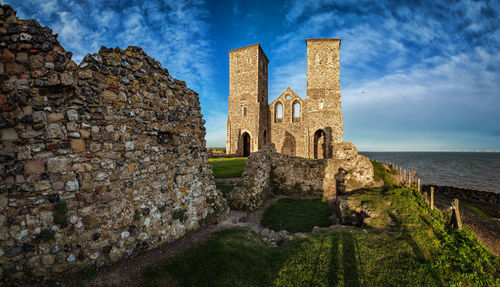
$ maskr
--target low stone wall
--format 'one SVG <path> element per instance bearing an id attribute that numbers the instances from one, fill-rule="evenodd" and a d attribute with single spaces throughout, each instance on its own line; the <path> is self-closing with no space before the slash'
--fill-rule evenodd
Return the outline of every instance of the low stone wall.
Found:
<path id="1" fill-rule="evenodd" d="M 473 200 L 488 203 L 496 204 L 500 204 L 500 193 L 489 192 L 463 188 L 461 188 L 450 186 L 426 185 L 422 185 L 422 192 L 430 192 L 430 187 L 433 186 L 436 193 L 441 193 L 451 197 L 463 199 L 468 200 Z"/>
<path id="2" fill-rule="evenodd" d="M 273 162 L 272 158 L 277 155 L 274 146 L 266 146 L 257 152 L 250 154 L 246 162 L 246 167 L 242 174 L 241 180 L 237 183 L 233 190 L 228 196 L 228 203 L 232 209 L 245 210 L 253 210 L 259 207 L 268 196 L 272 195 L 273 191 L 271 176 L 272 174 Z"/>
<path id="3" fill-rule="evenodd" d="M 130 47 L 125 50 L 102 48 L 98 53 L 86 56 L 78 67 L 71 59 L 71 53 L 64 50 L 50 28 L 42 27 L 34 20 L 19 20 L 11 7 L 5 5 L 0 8 L 1 61 L 0 66 L 0 177 L 0 277 L 46 276 L 88 265 L 102 265 L 181 236 L 188 230 L 196 228 L 202 220 L 224 211 L 225 201 L 215 187 L 205 147 L 205 131 L 198 96 L 182 82 L 171 77 L 167 70 L 138 47 Z"/>
<path id="4" fill-rule="evenodd" d="M 339 189 L 345 192 L 373 185 L 373 167 L 368 158 L 357 154 L 355 146 L 351 143 L 344 142 L 334 145 L 333 159 L 313 160 L 297 157 L 292 157 L 276 152 L 274 146 L 268 146 L 249 156 L 247 160 L 247 165 L 241 181 L 236 187 L 228 202 L 234 206 L 243 209 L 253 209 L 260 206 L 264 198 L 271 194 L 278 194 L 312 196 L 323 196 L 330 197 L 339 193 Z"/>

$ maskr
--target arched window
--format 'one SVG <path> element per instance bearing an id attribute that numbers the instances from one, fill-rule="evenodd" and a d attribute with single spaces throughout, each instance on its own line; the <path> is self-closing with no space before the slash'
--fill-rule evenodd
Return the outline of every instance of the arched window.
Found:
<path id="1" fill-rule="evenodd" d="M 301 118 L 301 107 L 300 102 L 296 101 L 295 101 L 292 106 L 292 122 L 299 122 Z"/>
<path id="2" fill-rule="evenodd" d="M 251 146 L 251 139 L 250 135 L 246 132 L 242 134 L 243 150 L 243 156 L 245 157 L 249 156 L 249 155 L 251 151 L 250 144 Z"/>
<path id="3" fill-rule="evenodd" d="M 278 123 L 282 122 L 283 120 L 283 105 L 279 102 L 278 101 L 275 105 L 275 122 Z"/>
<path id="4" fill-rule="evenodd" d="M 330 49 L 327 53 L 327 63 L 330 65 L 334 64 L 333 63 L 333 54 L 331 50 Z"/>
<path id="5" fill-rule="evenodd" d="M 248 108 L 244 107 L 242 109 L 242 115 L 245 116 L 247 115 L 247 109 Z"/>
<path id="6" fill-rule="evenodd" d="M 319 66 L 320 64 L 320 57 L 318 53 L 315 54 L 315 58 L 314 60 L 315 66 Z"/>
<path id="7" fill-rule="evenodd" d="M 317 159 L 322 159 L 326 158 L 326 135 L 324 131 L 320 129 L 315 132 L 314 137 L 314 158 Z"/>

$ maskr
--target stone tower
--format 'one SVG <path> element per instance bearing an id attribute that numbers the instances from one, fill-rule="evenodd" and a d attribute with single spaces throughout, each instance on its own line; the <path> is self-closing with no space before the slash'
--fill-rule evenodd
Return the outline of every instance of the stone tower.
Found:
<path id="1" fill-rule="evenodd" d="M 305 103 L 305 108 L 307 115 L 309 142 L 309 157 L 320 158 L 327 158 L 331 157 L 332 149 L 332 144 L 338 143 L 343 141 L 343 120 L 341 110 L 341 93 L 339 79 L 339 59 L 340 39 L 306 39 L 307 51 L 307 99 Z"/>
<path id="2" fill-rule="evenodd" d="M 228 101 L 229 111 L 227 123 L 227 130 L 226 153 L 238 156 L 246 156 L 251 152 L 257 151 L 268 141 L 270 126 L 268 104 L 268 59 L 258 43 L 248 46 L 229 51 L 229 97 Z"/>
<path id="3" fill-rule="evenodd" d="M 307 47 L 307 96 L 304 100 L 290 88 L 285 89 L 272 103 L 268 104 L 267 68 L 268 60 L 259 44 L 249 46 L 229 51 L 230 70 L 229 107 L 227 127 L 226 153 L 238 156 L 245 156 L 263 147 L 266 143 L 270 142 L 274 144 L 278 152 L 291 156 L 297 156 L 316 159 L 331 158 L 335 150 L 335 144 L 343 142 L 343 122 L 341 110 L 341 94 L 339 76 L 339 59 L 340 39 L 307 39 L 306 43 Z"/>

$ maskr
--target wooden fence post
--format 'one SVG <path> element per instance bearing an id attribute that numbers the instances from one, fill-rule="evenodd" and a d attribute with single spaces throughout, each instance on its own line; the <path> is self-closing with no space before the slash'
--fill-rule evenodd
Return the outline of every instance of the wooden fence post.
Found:
<path id="1" fill-rule="evenodd" d="M 462 229 L 462 223 L 459 210 L 459 201 L 458 199 L 454 199 L 453 205 L 452 208 L 452 214 L 450 224 L 453 227 L 451 228 Z"/>
<path id="2" fill-rule="evenodd" d="M 417 179 L 417 189 L 420 193 L 421 190 L 421 186 L 420 179 Z"/>
<path id="3" fill-rule="evenodd" d="M 430 206 L 431 210 L 434 210 L 434 188 L 432 185 L 430 188 Z"/>

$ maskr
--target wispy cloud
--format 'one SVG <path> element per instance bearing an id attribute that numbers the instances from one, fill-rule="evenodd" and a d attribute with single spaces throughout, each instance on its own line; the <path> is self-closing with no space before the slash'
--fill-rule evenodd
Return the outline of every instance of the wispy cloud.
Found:
<path id="1" fill-rule="evenodd" d="M 209 12 L 205 2 L 200 0 L 138 1 L 67 1 L 63 0 L 35 1 L 13 0 L 8 2 L 18 10 L 18 16 L 25 18 L 35 18 L 43 25 L 50 26 L 59 36 L 59 40 L 64 47 L 74 53 L 74 60 L 79 63 L 87 53 L 96 53 L 101 46 L 116 47 L 141 46 L 148 54 L 158 60 L 175 77 L 187 82 L 188 87 L 199 92 L 205 115 L 208 121 L 214 120 L 213 111 L 223 109 L 216 100 L 214 89 L 216 83 L 213 78 L 213 70 L 210 57 L 213 52 L 213 40 L 211 36 L 211 26 L 208 22 Z M 213 132 L 214 123 L 208 123 L 209 133 Z"/>
<path id="2" fill-rule="evenodd" d="M 446 141 L 470 145 L 479 144 L 469 142 L 472 137 L 500 148 L 500 58 L 499 7 L 493 7 L 486 1 L 462 1 L 454 3 L 429 2 L 415 3 L 410 6 L 385 2 L 377 3 L 321 0 L 317 1 L 289 1 L 285 19 L 290 31 L 276 38 L 275 45 L 279 47 L 274 56 L 281 59 L 271 82 L 298 85 L 298 81 L 305 78 L 306 71 L 304 65 L 305 50 L 304 39 L 315 37 L 342 38 L 341 53 L 341 84 L 346 140 L 361 141 L 362 148 L 379 147 L 386 138 L 400 147 L 428 149 L 433 144 L 425 144 L 415 138 L 416 133 L 427 136 L 427 141 L 435 141 L 444 146 Z M 465 140 L 458 135 L 458 131 L 471 135 Z M 398 135 L 404 139 L 394 139 L 393 134 Z M 277 84 L 279 89 L 287 85 Z"/>
<path id="3" fill-rule="evenodd" d="M 54 29 L 64 47 L 72 51 L 77 62 L 87 53 L 96 52 L 102 45 L 111 47 L 137 45 L 162 63 L 175 77 L 186 81 L 189 87 L 199 92 L 204 116 L 207 121 L 207 141 L 209 145 L 224 145 L 227 108 L 227 50 L 239 45 L 261 42 L 270 60 L 269 73 L 269 98 L 272 102 L 288 85 L 304 98 L 306 91 L 306 38 L 341 38 L 341 81 L 345 139 L 353 141 L 365 149 L 390 138 L 394 144 L 387 147 L 406 146 L 426 148 L 433 145 L 424 142 L 434 142 L 450 146 L 442 137 L 448 134 L 450 141 L 472 144 L 478 140 L 500 148 L 500 35 L 500 6 L 490 1 L 402 1 L 328 0 L 285 0 L 281 3 L 257 1 L 232 3 L 223 6 L 216 1 L 180 0 L 135 2 L 130 0 L 98 1 L 45 0 L 9 0 L 23 18 L 35 18 Z M 425 140 L 414 137 L 412 131 L 418 131 Z M 457 131 L 468 137 L 463 138 Z"/>

